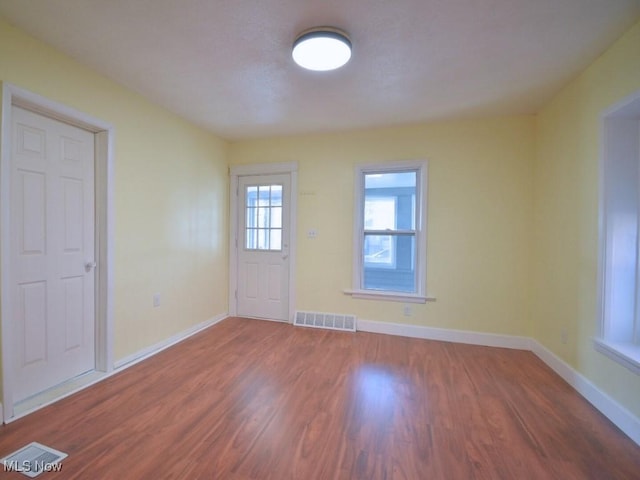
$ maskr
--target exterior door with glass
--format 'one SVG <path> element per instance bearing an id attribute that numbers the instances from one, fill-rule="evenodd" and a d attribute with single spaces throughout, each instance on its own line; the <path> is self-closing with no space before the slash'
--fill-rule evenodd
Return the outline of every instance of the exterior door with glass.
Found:
<path id="1" fill-rule="evenodd" d="M 289 321 L 289 253 L 291 182 L 289 174 L 273 175 L 245 176 L 239 177 L 238 188 L 239 202 L 238 235 L 237 315 L 242 316 Z"/>

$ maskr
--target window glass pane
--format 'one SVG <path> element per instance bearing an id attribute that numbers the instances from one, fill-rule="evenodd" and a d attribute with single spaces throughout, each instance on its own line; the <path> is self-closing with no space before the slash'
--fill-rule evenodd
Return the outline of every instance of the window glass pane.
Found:
<path id="1" fill-rule="evenodd" d="M 389 235 L 365 235 L 364 244 L 364 260 L 365 264 L 374 264 L 384 266 L 391 266 L 394 262 L 394 238 Z"/>
<path id="2" fill-rule="evenodd" d="M 257 209 L 248 207 L 246 210 L 246 227 L 250 228 L 254 228 L 257 227 Z"/>
<path id="3" fill-rule="evenodd" d="M 378 197 L 370 196 L 365 198 L 364 223 L 365 230 L 392 230 L 396 228 L 396 201 L 394 197 Z"/>
<path id="4" fill-rule="evenodd" d="M 260 186 L 259 188 L 258 201 L 259 206 L 265 206 L 265 207 L 269 206 L 270 200 L 270 186 Z"/>
<path id="5" fill-rule="evenodd" d="M 416 184 L 417 172 L 416 170 L 412 170 L 408 171 L 392 172 L 368 173 L 365 174 L 365 189 L 396 188 L 400 188 L 407 187 L 415 189 Z"/>
<path id="6" fill-rule="evenodd" d="M 257 226 L 261 228 L 268 228 L 269 226 L 269 208 L 261 207 L 257 209 L 258 211 L 258 219 Z"/>
<path id="7" fill-rule="evenodd" d="M 271 210 L 271 225 L 269 225 L 273 228 L 282 228 L 282 207 L 272 207 Z"/>
<path id="8" fill-rule="evenodd" d="M 401 172 L 370 173 L 365 174 L 364 211 L 364 228 L 371 230 L 415 230 L 415 202 L 417 175 L 416 171 Z"/>
<path id="9" fill-rule="evenodd" d="M 257 240 L 257 246 L 256 248 L 260 250 L 268 250 L 269 248 L 269 241 L 268 230 L 264 229 L 260 229 L 256 231 L 258 232 Z"/>
<path id="10" fill-rule="evenodd" d="M 280 250 L 282 249 L 281 240 L 282 231 L 278 229 L 274 229 L 270 231 L 270 249 L 273 250 Z"/>
<path id="11" fill-rule="evenodd" d="M 363 276 L 363 284 L 361 288 L 375 290 L 405 292 L 412 293 L 417 293 L 415 262 L 415 235 L 387 235 L 383 236 L 365 235 L 365 246 Z M 370 247 L 369 251 L 365 250 L 368 243 Z"/>
<path id="12" fill-rule="evenodd" d="M 282 206 L 282 185 L 272 185 L 271 188 L 271 205 L 274 206 Z"/>
<path id="13" fill-rule="evenodd" d="M 250 186 L 248 187 L 247 188 L 247 200 L 246 205 L 249 207 L 253 207 L 257 205 L 258 188 L 255 186 Z"/>
<path id="14" fill-rule="evenodd" d="M 246 229 L 246 243 L 245 245 L 247 249 L 256 249 L 257 243 L 257 230 L 253 229 Z"/>

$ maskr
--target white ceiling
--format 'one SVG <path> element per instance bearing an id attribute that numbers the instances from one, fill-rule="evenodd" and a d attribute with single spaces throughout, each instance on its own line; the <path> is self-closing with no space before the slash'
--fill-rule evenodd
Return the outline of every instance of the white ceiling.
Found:
<path id="1" fill-rule="evenodd" d="M 448 118 L 534 113 L 565 84 L 587 66 L 640 17 L 640 0 L 0 0 L 0 14 L 13 24 L 168 109 L 228 139 L 234 139 L 392 125 Z M 309 72 L 296 67 L 290 56 L 292 42 L 300 31 L 320 24 L 346 29 L 353 43 L 352 62 L 335 72 Z"/>

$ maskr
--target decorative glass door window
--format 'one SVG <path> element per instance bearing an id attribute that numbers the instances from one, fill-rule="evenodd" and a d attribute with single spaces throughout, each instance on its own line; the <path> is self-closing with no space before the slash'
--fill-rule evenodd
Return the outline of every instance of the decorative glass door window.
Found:
<path id="1" fill-rule="evenodd" d="M 252 250 L 282 251 L 282 195 L 283 189 L 282 185 L 257 185 L 255 186 L 247 186 L 245 192 L 246 198 L 245 237 L 245 249 Z"/>

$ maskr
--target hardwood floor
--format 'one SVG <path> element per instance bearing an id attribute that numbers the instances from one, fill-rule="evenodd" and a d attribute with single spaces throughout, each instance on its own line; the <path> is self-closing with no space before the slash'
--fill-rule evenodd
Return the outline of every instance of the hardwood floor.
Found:
<path id="1" fill-rule="evenodd" d="M 70 454 L 60 471 L 43 474 L 43 479 L 380 479 L 565 479 L 640 479 L 640 449 L 530 352 L 361 333 L 346 333 L 294 327 L 288 324 L 231 318 L 92 387 L 0 429 L 0 458 L 33 440 Z M 0 473 L 3 478 L 26 478 L 16 473 Z"/>

